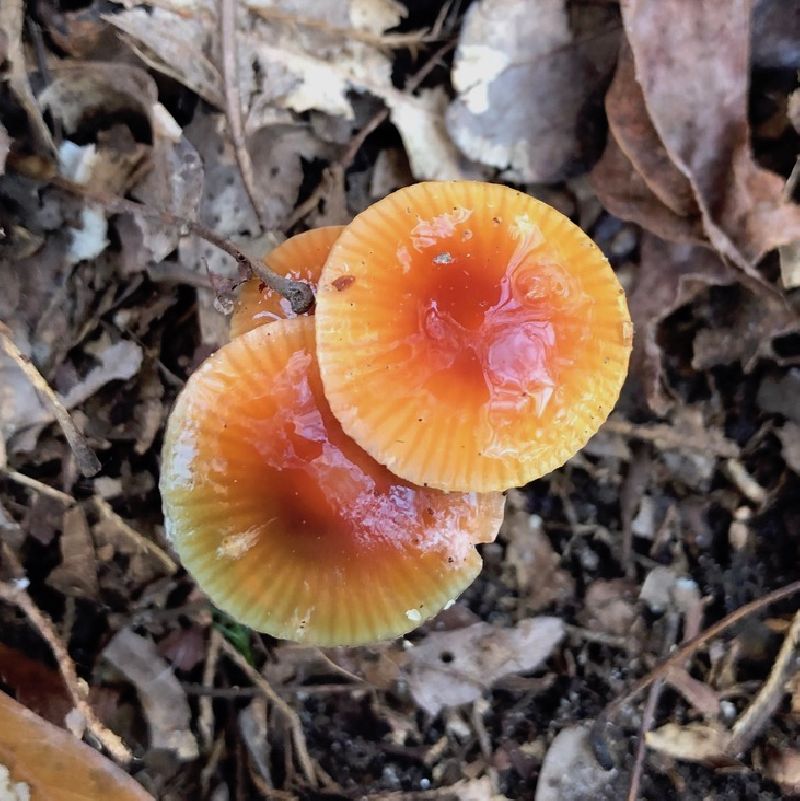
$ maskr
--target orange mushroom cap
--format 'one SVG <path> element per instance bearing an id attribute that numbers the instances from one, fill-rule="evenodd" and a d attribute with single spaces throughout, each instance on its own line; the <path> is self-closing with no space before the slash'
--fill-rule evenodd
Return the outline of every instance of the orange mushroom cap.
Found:
<path id="1" fill-rule="evenodd" d="M 170 418 L 164 446 L 161 485 L 167 531 L 187 568 L 217 606 L 253 628 L 284 638 L 324 645 L 361 643 L 389 638 L 411 630 L 455 598 L 478 574 L 482 562 L 473 545 L 494 539 L 502 518 L 502 495 L 449 494 L 410 485 L 376 462 L 343 433 L 326 402 L 316 364 L 313 319 L 302 317 L 261 327 L 235 339 L 211 356 L 188 381 Z"/>
<path id="2" fill-rule="evenodd" d="M 319 282 L 316 315 L 318 358 L 326 396 L 344 431 L 376 459 L 407 480 L 446 490 L 487 492 L 524 484 L 560 466 L 593 435 L 612 409 L 626 374 L 632 339 L 632 326 L 623 291 L 602 252 L 579 228 L 559 212 L 525 194 L 499 185 L 466 181 L 421 183 L 391 194 L 356 217 L 334 245 Z"/>
<path id="3" fill-rule="evenodd" d="M 0 691 L 0 799 L 28 798 L 32 801 L 153 801 L 153 797 L 128 775 L 96 750 L 86 745 L 70 733 L 44 720 L 4 693 Z M 12 792 L 10 796 L 4 793 L 7 788 Z"/>
<path id="4" fill-rule="evenodd" d="M 305 281 L 316 288 L 321 271 L 333 245 L 343 230 L 344 226 L 328 226 L 310 230 L 289 238 L 264 257 L 265 264 L 275 273 L 288 278 Z M 256 276 L 240 286 L 230 325 L 230 337 L 234 338 L 255 328 L 278 319 L 291 318 L 295 316 L 288 301 L 265 285 Z"/>

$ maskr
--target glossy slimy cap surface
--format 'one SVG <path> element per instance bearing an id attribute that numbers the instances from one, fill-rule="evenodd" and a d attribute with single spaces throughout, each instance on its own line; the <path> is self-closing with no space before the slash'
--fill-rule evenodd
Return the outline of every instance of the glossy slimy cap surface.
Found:
<path id="1" fill-rule="evenodd" d="M 449 494 L 410 485 L 377 463 L 344 434 L 326 404 L 316 364 L 313 318 L 301 317 L 260 327 L 235 339 L 211 356 L 193 375 L 178 400 L 167 427 L 160 484 L 167 530 L 185 566 L 216 605 L 251 627 L 279 637 L 323 645 L 362 643 L 390 638 L 409 631 L 453 600 L 476 576 L 482 564 L 474 544 L 493 540 L 502 520 L 503 495 Z"/>
<path id="2" fill-rule="evenodd" d="M 289 238 L 269 253 L 264 259 L 265 264 L 276 273 L 282 276 L 307 282 L 316 288 L 320 274 L 331 248 L 343 230 L 344 226 L 329 226 L 310 230 Z M 253 278 L 240 286 L 230 325 L 230 337 L 234 338 L 261 325 L 280 319 L 291 318 L 295 316 L 288 301 L 263 284 L 258 278 Z"/>
<path id="3" fill-rule="evenodd" d="M 622 289 L 602 252 L 578 227 L 560 213 L 529 196 L 499 185 L 465 181 L 420 183 L 390 195 L 355 218 L 335 243 L 319 281 L 316 315 L 318 354 L 322 378 L 331 408 L 348 434 L 376 459 L 402 478 L 446 490 L 491 492 L 523 484 L 559 467 L 593 435 L 614 406 L 626 373 L 632 338 L 632 325 Z"/>

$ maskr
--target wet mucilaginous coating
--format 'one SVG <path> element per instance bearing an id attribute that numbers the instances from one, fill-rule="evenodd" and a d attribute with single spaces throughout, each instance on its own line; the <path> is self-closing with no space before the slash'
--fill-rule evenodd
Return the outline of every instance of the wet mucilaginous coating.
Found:
<path id="1" fill-rule="evenodd" d="M 413 486 L 378 464 L 341 431 L 324 398 L 316 364 L 312 318 L 298 318 L 260 327 L 230 342 L 206 361 L 190 379 L 169 421 L 164 450 L 161 485 L 167 529 L 184 564 L 218 606 L 252 627 L 279 637 L 328 645 L 376 641 L 403 634 L 441 609 L 473 580 L 482 565 L 474 544 L 494 539 L 502 518 L 503 498 L 498 494 L 449 494 Z"/>
<path id="2" fill-rule="evenodd" d="M 472 182 L 421 183 L 390 195 L 358 216 L 334 245 L 320 280 L 317 305 L 317 337 L 321 373 L 331 407 L 347 433 L 379 461 L 406 479 L 447 490 L 498 490 L 525 483 L 557 467 L 578 450 L 606 418 L 616 400 L 626 372 L 633 334 L 624 294 L 606 259 L 590 239 L 564 216 L 527 195 L 502 186 Z"/>

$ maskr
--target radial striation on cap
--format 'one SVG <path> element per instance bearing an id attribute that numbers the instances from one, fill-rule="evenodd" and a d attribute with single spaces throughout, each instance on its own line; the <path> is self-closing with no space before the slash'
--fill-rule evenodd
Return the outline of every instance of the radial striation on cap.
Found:
<path id="1" fill-rule="evenodd" d="M 302 317 L 263 326 L 235 339 L 216 352 L 193 375 L 178 400 L 167 427 L 160 484 L 167 531 L 185 566 L 217 606 L 251 627 L 278 637 L 324 645 L 364 643 L 390 638 L 409 631 L 440 610 L 470 584 L 482 566 L 474 544 L 493 540 L 501 522 L 504 498 L 500 494 L 448 493 L 416 487 L 388 472 L 345 435 L 326 403 L 316 363 L 313 318 Z"/>
<path id="2" fill-rule="evenodd" d="M 520 192 L 495 184 L 459 181 L 421 183 L 393 193 L 357 216 L 333 246 L 319 282 L 316 313 L 318 355 L 323 385 L 332 410 L 350 436 L 377 460 L 407 480 L 446 490 L 487 492 L 524 484 L 562 465 L 597 431 L 617 400 L 627 369 L 632 339 L 632 326 L 623 290 L 601 251 L 575 224 L 554 209 Z"/>
<path id="3" fill-rule="evenodd" d="M 269 253 L 264 259 L 265 264 L 274 272 L 284 277 L 307 282 L 315 289 L 323 266 L 333 245 L 343 230 L 344 226 L 328 226 L 307 231 L 288 239 Z M 286 299 L 265 285 L 257 276 L 247 281 L 239 287 L 230 326 L 230 337 L 234 338 L 264 324 L 280 319 L 295 317 L 290 304 Z"/>

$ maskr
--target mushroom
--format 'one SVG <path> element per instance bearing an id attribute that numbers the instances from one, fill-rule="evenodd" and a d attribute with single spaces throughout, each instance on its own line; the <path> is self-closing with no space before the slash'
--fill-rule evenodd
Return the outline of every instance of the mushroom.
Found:
<path id="1" fill-rule="evenodd" d="M 382 640 L 407 632 L 444 607 L 476 577 L 482 563 L 474 544 L 493 540 L 501 522 L 504 498 L 499 494 L 449 494 L 410 485 L 376 462 L 344 434 L 325 400 L 316 363 L 313 318 L 300 317 L 262 326 L 232 340 L 204 362 L 187 383 L 171 415 L 166 432 L 160 485 L 167 531 L 184 564 L 216 605 L 250 627 L 279 637 L 321 645 L 352 644 Z"/>
<path id="2" fill-rule="evenodd" d="M 310 230 L 287 239 L 264 258 L 264 262 L 274 272 L 289 279 L 306 281 L 315 289 L 322 268 L 333 245 L 343 230 L 344 226 L 328 226 Z M 264 285 L 256 276 L 244 283 L 239 290 L 230 325 L 230 336 L 233 338 L 266 323 L 295 316 L 288 300 Z"/>
<path id="3" fill-rule="evenodd" d="M 110 761 L 66 731 L 47 722 L 4 693 L 0 691 L 0 799 L 12 801 L 36 801 L 41 798 L 51 801 L 155 801 L 152 797 L 135 781 Z"/>
<path id="4" fill-rule="evenodd" d="M 332 411 L 348 435 L 378 461 L 406 480 L 450 491 L 497 491 L 529 482 L 562 465 L 598 430 L 616 401 L 627 371 L 633 329 L 622 288 L 599 248 L 569 219 L 533 197 L 500 185 L 468 181 L 421 183 L 392 193 L 356 217 L 333 246 L 319 282 L 316 312 L 318 357 L 324 389 Z"/>

